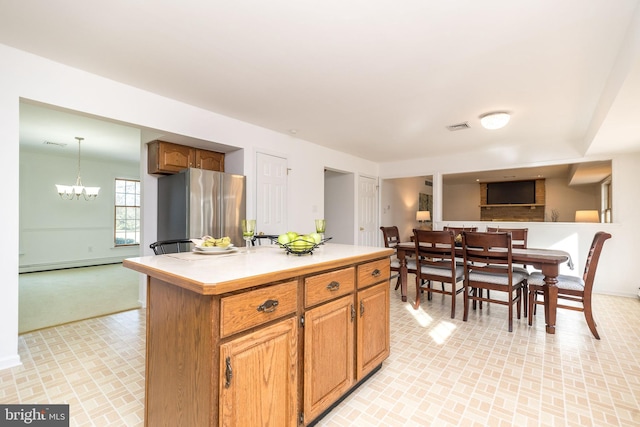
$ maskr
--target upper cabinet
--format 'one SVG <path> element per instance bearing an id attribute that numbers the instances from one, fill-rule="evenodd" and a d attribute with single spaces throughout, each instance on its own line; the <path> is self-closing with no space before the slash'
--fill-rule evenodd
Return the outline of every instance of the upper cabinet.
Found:
<path id="1" fill-rule="evenodd" d="M 224 170 L 224 154 L 212 151 L 205 150 L 199 149 L 195 149 L 195 157 L 196 167 L 201 169 L 218 171 L 223 172 Z"/>
<path id="2" fill-rule="evenodd" d="M 173 174 L 190 167 L 224 172 L 224 154 L 212 151 L 161 141 L 154 141 L 148 144 L 148 174 Z"/>

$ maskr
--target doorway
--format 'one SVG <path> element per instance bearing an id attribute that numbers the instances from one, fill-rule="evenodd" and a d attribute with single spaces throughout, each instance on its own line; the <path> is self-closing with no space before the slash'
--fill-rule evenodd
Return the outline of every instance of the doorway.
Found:
<path id="1" fill-rule="evenodd" d="M 355 240 L 355 188 L 354 184 L 355 178 L 353 173 L 344 172 L 335 170 L 325 169 L 324 174 L 324 218 L 326 221 L 326 227 L 325 236 L 332 238 L 331 243 L 354 244 Z"/>

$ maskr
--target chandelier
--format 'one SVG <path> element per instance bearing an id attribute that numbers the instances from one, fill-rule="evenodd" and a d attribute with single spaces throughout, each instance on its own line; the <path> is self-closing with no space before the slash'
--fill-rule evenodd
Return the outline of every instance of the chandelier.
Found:
<path id="1" fill-rule="evenodd" d="M 75 185 L 65 185 L 55 184 L 59 195 L 62 199 L 67 200 L 79 199 L 81 195 L 82 195 L 86 201 L 97 199 L 100 187 L 86 187 L 82 185 L 80 173 L 80 153 L 81 141 L 85 138 L 79 137 L 74 137 L 78 142 L 78 168 L 77 177 Z"/>

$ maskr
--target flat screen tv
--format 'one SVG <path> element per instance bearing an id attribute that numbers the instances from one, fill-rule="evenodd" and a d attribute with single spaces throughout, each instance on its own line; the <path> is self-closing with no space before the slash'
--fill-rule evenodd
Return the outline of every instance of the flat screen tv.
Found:
<path id="1" fill-rule="evenodd" d="M 487 183 L 487 204 L 535 204 L 535 180 L 529 181 L 520 181 L 498 182 Z"/>

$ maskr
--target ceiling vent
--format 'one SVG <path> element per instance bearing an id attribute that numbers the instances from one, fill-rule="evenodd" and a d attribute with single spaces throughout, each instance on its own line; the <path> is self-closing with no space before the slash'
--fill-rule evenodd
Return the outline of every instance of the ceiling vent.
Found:
<path id="1" fill-rule="evenodd" d="M 446 128 L 450 131 L 457 131 L 467 129 L 471 128 L 470 127 L 467 121 L 462 123 L 460 123 L 446 126 Z"/>
<path id="2" fill-rule="evenodd" d="M 44 141 L 43 144 L 46 145 L 51 145 L 60 147 L 64 147 L 68 144 L 64 143 L 60 143 L 49 141 Z"/>

